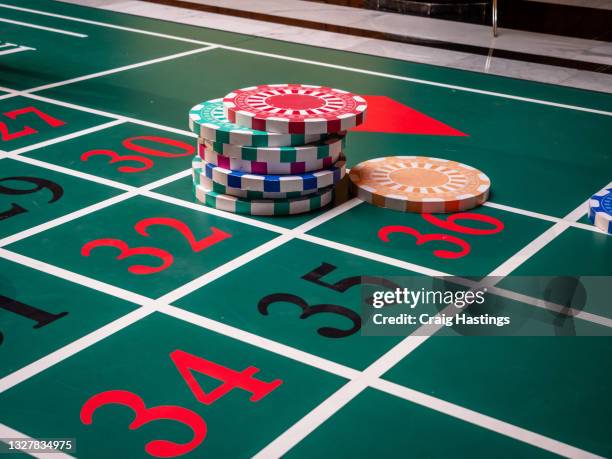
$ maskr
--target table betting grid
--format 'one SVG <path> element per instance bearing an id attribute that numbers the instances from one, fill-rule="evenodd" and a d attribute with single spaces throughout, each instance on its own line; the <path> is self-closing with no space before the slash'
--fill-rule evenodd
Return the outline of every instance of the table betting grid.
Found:
<path id="1" fill-rule="evenodd" d="M 608 390 L 611 311 L 586 309 L 568 320 L 601 336 L 588 338 L 512 337 L 364 337 L 342 313 L 304 314 L 318 304 L 358 310 L 360 287 L 338 288 L 343 280 L 408 276 L 611 275 L 612 241 L 585 220 L 585 201 L 609 182 L 612 96 L 602 94 L 225 33 L 40 0 L 1 3 L 3 18 L 1 89 L 0 218 L 0 437 L 75 438 L 75 457 L 132 457 L 307 456 L 332 449 L 343 457 L 410 450 L 417 458 L 470 450 L 474 456 L 611 455 Z M 368 122 L 348 134 L 346 152 L 348 167 L 373 157 L 412 154 L 447 157 L 478 167 L 492 177 L 491 201 L 448 224 L 447 215 L 434 218 L 376 208 L 339 192 L 336 205 L 311 214 L 272 218 L 235 215 L 200 205 L 194 199 L 190 163 L 196 148 L 195 136 L 187 129 L 187 112 L 194 104 L 258 82 L 303 81 L 350 89 L 369 98 Z M 538 292 L 503 291 L 515 304 L 510 314 L 536 310 L 544 334 L 560 316 L 540 307 Z M 386 242 L 377 236 L 381 228 L 411 228 L 432 242 L 397 233 Z M 227 235 L 214 244 L 198 244 L 215 231 Z M 462 256 L 447 256 L 455 247 L 461 239 Z M 469 228 L 492 228 L 496 231 L 477 235 Z"/>

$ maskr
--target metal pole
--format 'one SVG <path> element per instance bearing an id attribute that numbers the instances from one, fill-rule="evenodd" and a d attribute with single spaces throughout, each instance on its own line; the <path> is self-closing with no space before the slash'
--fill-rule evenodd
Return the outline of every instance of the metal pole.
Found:
<path id="1" fill-rule="evenodd" d="M 498 9 L 497 0 L 492 0 L 492 28 L 493 36 L 497 38 L 497 29 Z"/>

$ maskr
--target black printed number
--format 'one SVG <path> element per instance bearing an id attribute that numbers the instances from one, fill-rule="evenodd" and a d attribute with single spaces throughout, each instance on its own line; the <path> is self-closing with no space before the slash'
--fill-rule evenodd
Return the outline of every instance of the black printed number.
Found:
<path id="1" fill-rule="evenodd" d="M 331 304 L 319 304 L 310 306 L 307 302 L 297 295 L 282 293 L 275 293 L 267 296 L 260 300 L 258 307 L 259 312 L 264 315 L 268 315 L 268 308 L 270 304 L 278 302 L 283 302 L 295 304 L 303 310 L 300 319 L 306 319 L 314 315 L 322 313 L 331 313 L 340 315 L 352 321 L 353 326 L 349 329 L 340 329 L 332 327 L 321 327 L 316 331 L 321 335 L 330 338 L 340 338 L 352 335 L 360 329 L 361 325 L 361 319 L 359 315 L 353 311 L 345 307 Z"/>
<path id="2" fill-rule="evenodd" d="M 401 288 L 396 283 L 380 277 L 364 276 L 354 276 L 345 278 L 333 284 L 329 284 L 321 280 L 322 277 L 334 271 L 336 267 L 328 263 L 323 262 L 319 267 L 304 275 L 302 279 L 333 290 L 337 292 L 342 293 L 354 286 L 363 284 L 378 285 L 386 287 L 390 289 Z"/>
<path id="3" fill-rule="evenodd" d="M 8 297 L 0 295 L 0 308 L 12 313 L 19 315 L 34 322 L 33 329 L 39 329 L 69 314 L 66 312 L 55 314 L 33 307 Z M 2 343 L 4 338 L 2 332 L 0 332 L 0 346 Z"/>
<path id="4" fill-rule="evenodd" d="M 317 330 L 319 335 L 329 338 L 341 338 L 349 336 L 359 331 L 361 327 L 361 318 L 355 311 L 342 306 L 331 304 L 322 304 L 310 305 L 301 297 L 287 293 L 275 293 L 262 298 L 258 304 L 258 310 L 263 315 L 268 315 L 269 306 L 274 303 L 281 302 L 294 304 L 303 309 L 299 319 L 306 319 L 314 315 L 324 313 L 338 314 L 352 322 L 352 328 L 342 329 L 331 327 L 322 327 Z M 321 265 L 303 276 L 302 279 L 323 287 L 342 293 L 354 286 L 364 284 L 380 285 L 389 288 L 400 287 L 396 284 L 381 277 L 361 276 L 354 276 L 345 278 L 333 284 L 326 283 L 321 278 L 338 268 L 328 263 L 322 263 Z"/>
<path id="5" fill-rule="evenodd" d="M 15 177 L 8 177 L 0 179 L 0 182 L 17 181 L 33 184 L 36 187 L 25 189 L 16 189 L 0 184 L 0 194 L 11 195 L 22 195 L 34 193 L 46 189 L 50 191 L 52 195 L 51 200 L 47 203 L 54 203 L 62 197 L 63 193 L 63 188 L 59 185 L 51 181 L 34 177 L 17 176 Z M 0 221 L 13 217 L 20 214 L 28 212 L 28 210 L 16 203 L 11 203 L 11 209 L 1 212 L 0 213 Z"/>

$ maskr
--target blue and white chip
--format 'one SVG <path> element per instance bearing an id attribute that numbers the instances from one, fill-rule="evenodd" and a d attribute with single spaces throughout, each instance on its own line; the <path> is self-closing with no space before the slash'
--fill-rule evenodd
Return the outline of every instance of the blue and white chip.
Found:
<path id="1" fill-rule="evenodd" d="M 592 196 L 589 202 L 589 208 L 588 217 L 591 222 L 597 227 L 609 234 L 612 234 L 612 184 L 601 191 Z"/>
<path id="2" fill-rule="evenodd" d="M 204 174 L 211 180 L 226 187 L 230 187 L 248 191 L 269 192 L 279 193 L 302 192 L 312 190 L 318 190 L 335 185 L 346 175 L 346 158 L 341 155 L 338 161 L 328 168 L 302 174 L 286 175 L 261 175 L 232 170 L 219 167 L 204 161 Z"/>

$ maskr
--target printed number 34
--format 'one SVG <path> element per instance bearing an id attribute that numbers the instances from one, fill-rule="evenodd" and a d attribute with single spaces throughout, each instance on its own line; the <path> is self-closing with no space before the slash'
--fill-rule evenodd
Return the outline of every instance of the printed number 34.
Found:
<path id="1" fill-rule="evenodd" d="M 154 421 L 165 420 L 175 421 L 190 428 L 193 434 L 190 441 L 182 443 L 159 439 L 148 442 L 145 447 L 145 451 L 152 456 L 165 458 L 178 456 L 189 453 L 200 445 L 207 435 L 207 425 L 203 418 L 195 412 L 181 406 L 169 405 L 147 407 L 141 397 L 129 391 L 123 390 L 109 390 L 95 395 L 88 399 L 81 408 L 80 417 L 82 424 L 89 425 L 93 423 L 93 414 L 104 405 L 120 405 L 130 408 L 134 413 L 133 421 L 129 425 L 129 430 L 135 430 Z M 178 349 L 169 354 L 171 359 L 182 377 L 198 401 L 206 405 L 211 405 L 234 389 L 239 389 L 251 393 L 250 402 L 256 402 L 267 396 L 282 384 L 282 380 L 278 379 L 270 382 L 266 382 L 253 377 L 260 370 L 252 365 L 240 372 Z M 194 372 L 205 374 L 223 383 L 206 394 L 194 376 Z"/>

